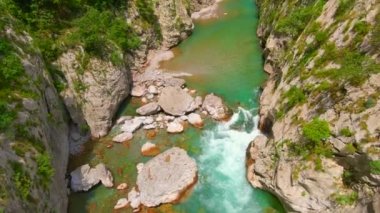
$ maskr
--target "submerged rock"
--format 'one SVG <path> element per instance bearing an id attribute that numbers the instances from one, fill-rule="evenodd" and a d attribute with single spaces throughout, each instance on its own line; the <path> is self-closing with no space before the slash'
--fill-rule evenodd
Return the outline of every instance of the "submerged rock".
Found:
<path id="1" fill-rule="evenodd" d="M 83 165 L 71 172 L 71 188 L 74 192 L 83 191 L 87 191 L 100 182 L 106 187 L 112 187 L 113 185 L 113 178 L 111 172 L 107 170 L 104 164 L 100 163 L 95 168 L 91 168 L 88 164 Z"/>
<path id="2" fill-rule="evenodd" d="M 143 120 L 140 118 L 136 118 L 129 120 L 125 121 L 125 123 L 121 126 L 121 130 L 124 132 L 128 132 L 132 133 L 141 127 L 143 123 Z"/>
<path id="3" fill-rule="evenodd" d="M 145 143 L 142 147 L 141 150 L 142 155 L 147 156 L 155 155 L 159 153 L 159 150 L 157 146 L 155 146 L 157 145 L 150 142 Z"/>
<path id="4" fill-rule="evenodd" d="M 138 174 L 137 181 L 138 188 L 140 191 L 140 199 L 142 204 L 148 207 L 153 207 L 165 203 L 173 202 L 179 198 L 181 194 L 193 184 L 194 184 L 197 179 L 197 166 L 195 160 L 191 158 L 187 155 L 186 151 L 180 148 L 174 147 L 160 154 L 149 161 L 143 166 L 142 171 Z"/>
<path id="5" fill-rule="evenodd" d="M 131 140 L 133 138 L 133 134 L 130 132 L 126 132 L 122 133 L 116 136 L 112 139 L 112 141 L 120 143 L 122 143 L 126 141 Z"/>
<path id="6" fill-rule="evenodd" d="M 122 198 L 118 200 L 116 206 L 115 204 L 114 209 L 119 209 L 123 208 L 127 206 L 129 202 L 128 203 L 128 199 L 124 198 Z"/>
<path id="7" fill-rule="evenodd" d="M 122 183 L 117 186 L 117 190 L 123 190 L 127 188 L 128 187 L 127 183 Z"/>
<path id="8" fill-rule="evenodd" d="M 213 94 L 210 94 L 206 96 L 202 106 L 202 108 L 208 112 L 213 119 L 217 120 L 221 120 L 227 117 L 227 108 L 223 103 L 222 99 L 219 97 Z"/>
<path id="9" fill-rule="evenodd" d="M 171 86 L 163 89 L 159 98 L 158 103 L 165 112 L 172 115 L 179 116 L 184 115 L 190 107 L 193 101 L 193 98 L 179 87 L 171 87 Z"/>
<path id="10" fill-rule="evenodd" d="M 141 115 L 151 115 L 156 113 L 160 110 L 160 106 L 156 102 L 153 102 L 149 103 L 137 109 L 136 112 Z"/>

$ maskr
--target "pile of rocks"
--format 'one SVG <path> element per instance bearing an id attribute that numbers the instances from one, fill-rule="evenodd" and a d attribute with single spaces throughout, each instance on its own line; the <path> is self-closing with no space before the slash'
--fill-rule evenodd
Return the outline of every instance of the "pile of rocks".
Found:
<path id="1" fill-rule="evenodd" d="M 112 139 L 116 142 L 124 142 L 133 138 L 133 134 L 137 129 L 142 128 L 146 130 L 155 129 L 165 129 L 170 133 L 180 133 L 184 131 L 184 125 L 187 122 L 194 126 L 199 128 L 203 126 L 203 117 L 208 115 L 215 120 L 221 120 L 228 117 L 228 110 L 221 98 L 213 94 L 207 95 L 204 99 L 200 96 L 196 96 L 196 91 L 185 88 L 185 81 L 177 76 L 159 71 L 148 71 L 134 77 L 134 86 L 131 94 L 136 98 L 140 98 L 143 105 L 135 111 L 141 116 L 132 117 L 128 116 L 121 117 L 117 122 L 122 133 Z"/>

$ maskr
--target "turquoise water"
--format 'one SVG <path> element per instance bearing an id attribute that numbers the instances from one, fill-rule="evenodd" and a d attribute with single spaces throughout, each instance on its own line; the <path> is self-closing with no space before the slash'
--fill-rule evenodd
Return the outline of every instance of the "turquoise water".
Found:
<path id="1" fill-rule="evenodd" d="M 116 202 L 119 198 L 125 197 L 136 181 L 136 165 L 141 162 L 146 162 L 151 158 L 141 156 L 140 149 L 145 142 L 150 141 L 158 145 L 162 151 L 174 146 L 186 149 L 191 156 L 196 159 L 199 171 L 198 181 L 192 191 L 180 203 L 163 205 L 157 208 L 143 209 L 142 212 L 210 212 L 214 213 L 247 212 L 283 212 L 282 206 L 275 197 L 261 190 L 252 188 L 246 179 L 245 156 L 247 145 L 260 133 L 257 129 L 257 121 L 258 93 L 259 87 L 266 79 L 262 69 L 263 63 L 258 39 L 255 34 L 257 23 L 257 10 L 252 0 L 225 0 L 220 5 L 219 18 L 205 21 L 197 22 L 193 35 L 174 49 L 176 57 L 169 61 L 161 63 L 161 67 L 169 72 L 187 72 L 194 75 L 186 79 L 188 87 L 197 89 L 199 93 L 204 95 L 212 92 L 222 97 L 234 112 L 230 121 L 222 123 L 216 123 L 207 119 L 203 129 L 187 127 L 185 133 L 176 135 L 170 135 L 163 131 L 156 133 L 152 131 L 138 131 L 133 140 L 123 144 L 113 144 L 110 140 L 113 134 L 100 140 L 88 143 L 84 153 L 71 159 L 69 171 L 83 164 L 88 163 L 94 165 L 100 162 L 104 162 L 114 175 L 115 185 L 125 182 L 129 184 L 128 191 L 118 191 L 114 189 L 108 189 L 100 185 L 85 193 L 77 193 L 70 196 L 69 212 L 111 212 Z M 132 98 L 122 114 L 132 114 L 140 102 Z M 131 209 L 124 209 L 116 212 L 131 212 Z"/>

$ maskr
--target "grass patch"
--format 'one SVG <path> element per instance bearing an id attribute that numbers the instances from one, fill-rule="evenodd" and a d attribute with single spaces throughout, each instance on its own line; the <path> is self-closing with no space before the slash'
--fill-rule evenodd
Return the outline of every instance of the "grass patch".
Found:
<path id="1" fill-rule="evenodd" d="M 339 134 L 346 137 L 350 137 L 354 135 L 353 134 L 349 128 L 347 127 L 342 129 L 341 129 L 339 133 L 341 133 Z"/>
<path id="2" fill-rule="evenodd" d="M 338 204 L 343 206 L 352 205 L 357 201 L 358 197 L 358 193 L 356 192 L 352 192 L 347 194 L 338 193 L 340 194 L 335 194 L 333 195 L 334 201 Z"/>
<path id="3" fill-rule="evenodd" d="M 45 153 L 38 155 L 36 159 L 38 170 L 37 169 L 37 174 L 40 178 L 44 187 L 47 188 L 50 183 L 51 183 L 51 179 L 54 174 L 54 169 L 52 168 L 51 159 L 51 158 L 48 153 L 45 152 Z"/>
<path id="4" fill-rule="evenodd" d="M 24 200 L 28 199 L 32 185 L 32 181 L 28 173 L 23 169 L 23 165 L 20 163 L 16 162 L 12 162 L 11 165 L 13 170 L 12 181 L 20 197 Z"/>
<path id="5" fill-rule="evenodd" d="M 370 170 L 371 174 L 380 175 L 380 160 L 374 160 L 376 161 L 371 161 L 369 162 Z"/>

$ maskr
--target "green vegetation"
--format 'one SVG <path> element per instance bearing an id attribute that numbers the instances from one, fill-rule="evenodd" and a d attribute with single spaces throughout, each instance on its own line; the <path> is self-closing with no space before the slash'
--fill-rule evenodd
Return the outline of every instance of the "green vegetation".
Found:
<path id="1" fill-rule="evenodd" d="M 292 86 L 284 95 L 284 97 L 288 99 L 286 107 L 287 111 L 297 105 L 305 102 L 306 101 L 306 97 L 302 89 L 299 88 L 295 86 Z"/>
<path id="2" fill-rule="evenodd" d="M 37 171 L 37 175 L 41 178 L 43 187 L 47 187 L 50 184 L 52 176 L 54 175 L 54 170 L 52 167 L 51 161 L 51 157 L 47 154 L 49 153 L 45 153 L 38 155 L 36 160 L 38 169 Z"/>
<path id="3" fill-rule="evenodd" d="M 353 143 L 350 143 L 346 144 L 346 145 L 344 149 L 348 154 L 354 154 L 357 150 Z"/>
<path id="4" fill-rule="evenodd" d="M 380 72 L 380 65 L 378 64 L 371 58 L 355 51 L 339 50 L 333 50 L 333 52 L 323 57 L 327 57 L 334 58 L 336 63 L 339 63 L 341 67 L 339 68 L 330 69 L 316 72 L 316 76 L 323 78 L 327 77 L 335 81 L 339 81 L 343 83 L 348 81 L 351 85 L 358 86 L 365 82 L 366 78 L 367 80 L 371 74 L 378 73 Z M 335 57 L 331 57 L 330 54 L 332 55 Z"/>
<path id="5" fill-rule="evenodd" d="M 378 175 L 380 175 L 380 160 L 374 160 L 376 161 L 371 161 L 369 164 L 370 168 L 370 172 L 373 174 Z"/>
<path id="6" fill-rule="evenodd" d="M 335 13 L 335 17 L 339 17 L 343 15 L 354 5 L 355 1 L 356 0 L 340 0 L 339 3 L 339 5 Z"/>
<path id="7" fill-rule="evenodd" d="M 340 130 L 340 135 L 347 137 L 349 137 L 353 136 L 353 134 L 349 128 L 347 127 Z"/>
<path id="8" fill-rule="evenodd" d="M 343 193 L 335 194 L 333 197 L 336 203 L 340 205 L 352 205 L 357 201 L 358 197 L 358 193 L 354 191 L 348 194 L 341 194 Z"/>
<path id="9" fill-rule="evenodd" d="M 154 13 L 153 6 L 153 1 L 149 0 L 136 0 L 136 4 L 138 11 L 141 16 L 143 20 L 151 26 L 152 26 L 154 30 L 158 36 L 158 39 L 161 39 L 161 34 L 160 27 L 158 21 L 158 19 Z"/>
<path id="10" fill-rule="evenodd" d="M 90 8 L 82 17 L 78 19 L 73 22 L 74 32 L 70 35 L 69 42 L 74 45 L 79 44 L 83 44 L 86 52 L 92 55 L 102 57 L 108 52 L 107 49 L 111 47 L 113 43 L 114 43 L 125 52 L 134 49 L 138 47 L 140 42 L 138 38 L 131 29 L 121 17 L 114 17 L 110 11 L 99 11 L 94 8 Z"/>
<path id="11" fill-rule="evenodd" d="M 380 18 L 380 13 L 378 13 L 375 20 L 376 23 L 373 29 L 370 41 L 370 43 L 374 50 L 376 50 L 380 49 Z"/>
<path id="12" fill-rule="evenodd" d="M 25 200 L 29 197 L 30 193 L 30 190 L 32 186 L 32 181 L 28 173 L 23 169 L 23 165 L 21 163 L 15 162 L 11 162 L 11 165 L 13 170 L 12 181 L 18 193 L 21 197 L 21 198 Z"/>
<path id="13" fill-rule="evenodd" d="M 330 131 L 328 122 L 318 119 L 320 118 L 315 118 L 310 122 L 304 125 L 302 129 L 303 135 L 306 139 L 307 140 L 315 144 L 321 143 L 323 141 L 330 137 Z"/>
<path id="14" fill-rule="evenodd" d="M 324 4 L 324 0 L 320 0 L 313 4 L 307 5 L 302 7 L 302 6 L 298 7 L 291 13 L 285 17 L 281 18 L 275 28 L 276 32 L 288 35 L 294 38 L 299 36 L 301 32 L 305 29 L 305 27 L 310 21 L 313 17 L 317 17 L 320 13 L 322 10 Z"/>
<path id="15" fill-rule="evenodd" d="M 7 103 L 2 100 L 0 100 L 0 130 L 4 130 L 5 129 L 12 123 L 16 116 L 16 114 L 11 110 L 9 108 L 7 104 Z"/>

